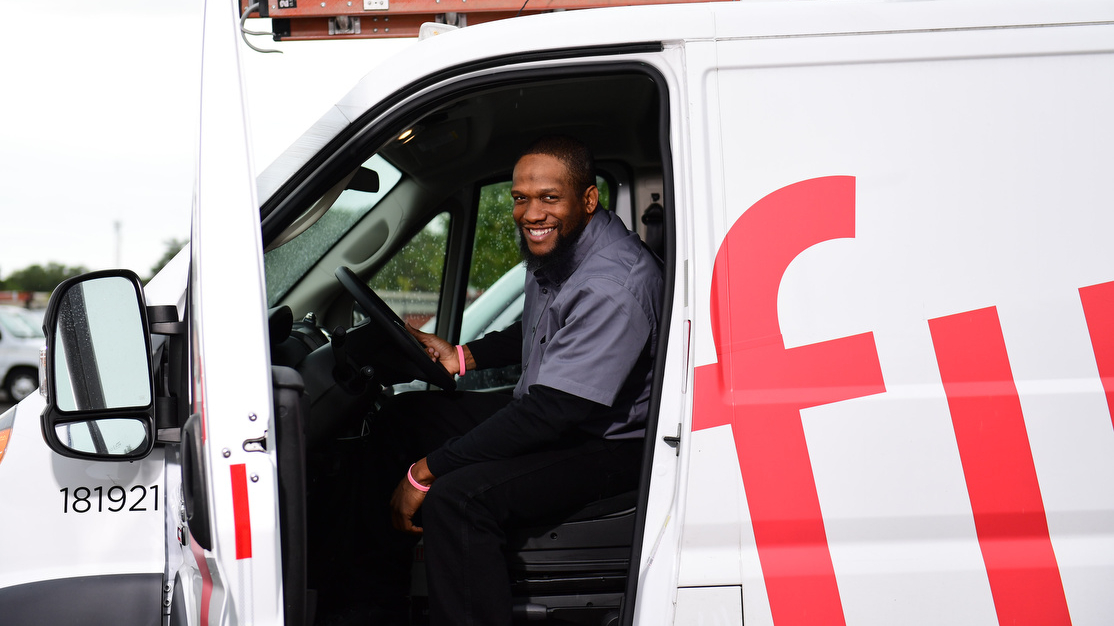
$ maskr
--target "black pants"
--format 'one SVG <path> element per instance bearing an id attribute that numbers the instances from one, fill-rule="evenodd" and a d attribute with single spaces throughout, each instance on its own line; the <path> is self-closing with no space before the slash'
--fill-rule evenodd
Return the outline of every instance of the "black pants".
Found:
<path id="1" fill-rule="evenodd" d="M 552 444 L 516 458 L 472 464 L 437 477 L 419 512 L 424 539 L 432 625 L 509 625 L 511 621 L 511 591 L 504 554 L 507 528 L 547 521 L 557 521 L 592 502 L 637 488 L 643 440 L 606 440 L 580 433 L 570 433 Z M 511 401 L 508 396 L 485 393 L 418 392 L 396 396 L 380 413 L 377 426 L 397 438 L 393 457 L 401 468 L 394 481 L 404 477 L 401 471 L 451 438 L 463 434 Z"/>

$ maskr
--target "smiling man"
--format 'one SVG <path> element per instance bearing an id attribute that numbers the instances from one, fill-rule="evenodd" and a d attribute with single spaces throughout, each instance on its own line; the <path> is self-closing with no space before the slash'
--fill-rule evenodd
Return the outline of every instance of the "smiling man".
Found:
<path id="1" fill-rule="evenodd" d="M 577 144 L 569 144 L 563 158 L 552 154 L 536 153 L 523 155 L 516 165 L 511 193 L 514 203 L 513 218 L 518 228 L 520 248 L 528 270 L 533 272 L 549 264 L 551 273 L 559 267 L 565 271 L 581 234 L 598 207 L 598 191 L 591 168 L 591 157 L 587 154 L 575 154 Z"/>
<path id="2" fill-rule="evenodd" d="M 513 394 L 423 392 L 399 395 L 380 415 L 381 424 L 404 433 L 400 450 L 409 466 L 390 499 L 395 528 L 424 536 L 432 624 L 511 624 L 511 592 L 503 554 L 506 526 L 558 520 L 591 502 L 634 489 L 637 484 L 648 407 L 663 284 L 658 260 L 616 216 L 599 207 L 592 154 L 585 145 L 566 137 L 549 137 L 537 141 L 517 160 L 512 181 L 513 213 L 527 270 L 523 321 L 463 346 L 454 346 L 433 335 L 411 330 L 450 373 L 464 375 L 471 370 L 521 363 L 524 370 Z M 413 522 L 420 509 L 421 527 Z"/>

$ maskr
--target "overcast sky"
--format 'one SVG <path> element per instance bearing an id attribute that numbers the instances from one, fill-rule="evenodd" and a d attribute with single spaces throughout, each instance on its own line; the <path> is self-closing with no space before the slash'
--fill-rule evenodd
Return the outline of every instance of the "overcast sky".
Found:
<path id="1" fill-rule="evenodd" d="M 165 240 L 188 238 L 200 83 L 201 0 L 174 3 L 148 0 L 52 0 L 4 0 L 5 32 L 0 39 L 0 208 L 0 278 L 31 265 L 54 262 L 96 269 L 127 267 L 145 277 L 166 248 Z M 259 54 L 241 46 L 256 164 L 263 168 L 371 69 L 413 44 L 413 40 L 373 40 L 338 42 L 272 42 L 269 37 L 252 37 L 257 46 L 284 49 L 284 54 Z M 267 30 L 270 21 L 249 20 L 248 29 Z"/>

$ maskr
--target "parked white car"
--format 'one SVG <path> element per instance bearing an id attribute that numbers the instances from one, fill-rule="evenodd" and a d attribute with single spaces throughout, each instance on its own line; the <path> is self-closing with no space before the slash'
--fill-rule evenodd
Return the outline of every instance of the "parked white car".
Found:
<path id="1" fill-rule="evenodd" d="M 17 402 L 36 390 L 39 386 L 38 373 L 39 350 L 44 344 L 44 335 L 40 326 L 36 325 L 32 313 L 18 307 L 8 306 L 0 306 L 0 377 L 4 391 L 11 402 Z"/>

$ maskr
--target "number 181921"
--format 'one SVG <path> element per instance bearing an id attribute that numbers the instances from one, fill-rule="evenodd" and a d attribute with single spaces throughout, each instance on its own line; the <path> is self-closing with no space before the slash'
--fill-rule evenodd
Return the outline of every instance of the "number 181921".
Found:
<path id="1" fill-rule="evenodd" d="M 60 492 L 63 496 L 63 513 L 110 512 L 114 513 L 126 511 L 131 512 L 159 511 L 158 485 L 147 487 L 138 485 L 127 488 L 118 485 L 106 488 L 102 486 L 92 487 L 61 488 Z M 151 498 L 147 500 L 149 493 Z"/>

